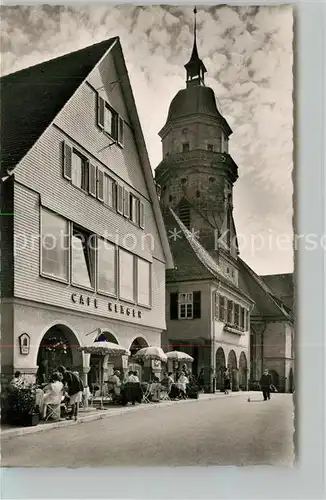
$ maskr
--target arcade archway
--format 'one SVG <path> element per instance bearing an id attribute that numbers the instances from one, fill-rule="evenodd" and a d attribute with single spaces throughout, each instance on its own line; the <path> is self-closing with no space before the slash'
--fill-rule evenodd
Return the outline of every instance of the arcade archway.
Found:
<path id="1" fill-rule="evenodd" d="M 227 366 L 230 371 L 232 375 L 232 391 L 238 391 L 239 389 L 239 383 L 238 379 L 239 379 L 238 373 L 237 360 L 234 350 L 231 350 L 228 355 L 228 361 Z"/>
<path id="2" fill-rule="evenodd" d="M 241 352 L 239 360 L 239 388 L 243 391 L 245 391 L 249 388 L 247 387 L 248 381 L 248 373 L 247 360 L 246 356 L 244 352 Z"/>
<path id="3" fill-rule="evenodd" d="M 91 354 L 89 363 L 90 369 L 88 373 L 88 383 L 91 388 L 95 386 L 99 386 L 113 373 L 114 369 L 122 370 L 122 365 L 121 356 L 111 356 L 104 362 L 104 356 L 96 354 Z M 105 341 L 116 344 L 119 344 L 118 339 L 110 331 L 106 331 L 102 329 L 100 334 L 96 338 L 93 342 L 101 342 Z"/>
<path id="4" fill-rule="evenodd" d="M 226 367 L 226 362 L 225 355 L 224 351 L 222 347 L 219 347 L 216 352 L 216 390 L 224 391 L 224 374 Z"/>
<path id="5" fill-rule="evenodd" d="M 271 370 L 269 371 L 272 378 L 272 383 L 276 388 L 279 392 L 281 390 L 280 385 L 280 378 L 278 372 L 275 370 Z"/>
<path id="6" fill-rule="evenodd" d="M 140 381 L 144 381 L 148 379 L 148 381 L 150 376 L 151 370 L 151 365 L 150 361 L 145 361 L 143 362 L 134 358 L 135 354 L 141 349 L 149 346 L 146 340 L 142 337 L 136 337 L 132 342 L 129 348 L 130 356 L 128 362 L 128 370 L 137 371 Z"/>
<path id="7" fill-rule="evenodd" d="M 71 329 L 65 325 L 58 324 L 51 327 L 44 335 L 40 343 L 37 358 L 38 371 L 37 372 L 37 379 L 40 383 L 48 381 L 53 372 L 57 370 L 60 365 L 62 365 L 69 369 L 79 371 L 82 369 L 83 363 L 82 353 L 79 348 L 79 343 L 75 335 Z"/>

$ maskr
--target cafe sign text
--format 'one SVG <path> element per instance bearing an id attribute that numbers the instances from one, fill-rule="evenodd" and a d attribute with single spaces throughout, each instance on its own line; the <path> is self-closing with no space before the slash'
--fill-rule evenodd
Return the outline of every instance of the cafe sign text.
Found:
<path id="1" fill-rule="evenodd" d="M 125 315 L 130 317 L 141 318 L 142 316 L 142 311 L 138 309 L 130 307 L 120 304 L 117 302 L 107 301 L 107 307 L 108 311 L 121 315 Z M 71 293 L 71 299 L 73 303 L 98 309 L 98 298 L 90 297 L 75 293 Z"/>

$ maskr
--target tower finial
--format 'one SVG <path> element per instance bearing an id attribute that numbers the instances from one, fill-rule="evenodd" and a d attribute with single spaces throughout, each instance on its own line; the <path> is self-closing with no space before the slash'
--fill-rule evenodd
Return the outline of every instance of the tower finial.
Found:
<path id="1" fill-rule="evenodd" d="M 189 62 L 185 66 L 187 73 L 187 77 L 186 84 L 187 82 L 187 87 L 191 85 L 204 85 L 204 73 L 207 71 L 203 63 L 199 57 L 197 47 L 196 37 L 197 33 L 197 28 L 196 21 L 197 9 L 195 5 L 193 12 L 194 14 L 194 41 L 192 53 Z"/>

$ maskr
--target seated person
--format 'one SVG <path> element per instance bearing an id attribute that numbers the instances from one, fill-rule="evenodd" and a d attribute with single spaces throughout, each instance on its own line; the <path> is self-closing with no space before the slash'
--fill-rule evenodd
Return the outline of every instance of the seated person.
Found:
<path id="1" fill-rule="evenodd" d="M 126 383 L 134 383 L 139 382 L 139 379 L 136 378 L 134 374 L 134 371 L 129 370 L 128 374 L 126 378 Z"/>
<path id="2" fill-rule="evenodd" d="M 173 376 L 172 378 L 173 373 L 171 372 L 166 372 L 161 382 L 162 386 L 167 388 L 168 395 L 170 393 L 173 382 L 174 384 Z"/>
<path id="3" fill-rule="evenodd" d="M 176 384 L 179 389 L 181 393 L 181 397 L 186 397 L 186 392 L 187 384 L 189 384 L 189 380 L 184 374 L 182 372 L 178 379 L 177 384 Z"/>
<path id="4" fill-rule="evenodd" d="M 24 386 L 25 380 L 20 371 L 16 371 L 14 375 L 14 376 L 10 382 L 10 387 L 11 389 L 20 388 Z"/>
<path id="5" fill-rule="evenodd" d="M 60 380 L 60 377 L 58 373 L 53 373 L 51 378 L 51 382 L 44 388 L 43 409 L 43 418 L 47 417 L 46 416 L 46 404 L 54 405 L 58 405 L 58 410 L 55 416 L 56 418 L 60 418 L 60 405 L 64 397 L 64 388 L 63 384 Z"/>
<path id="6" fill-rule="evenodd" d="M 121 387 L 120 372 L 119 370 L 115 370 L 113 375 L 110 376 L 108 380 L 108 385 L 110 390 L 111 389 L 115 397 L 119 397 L 121 392 Z"/>
<path id="7" fill-rule="evenodd" d="M 139 372 L 137 370 L 133 372 L 134 376 L 136 380 L 136 382 L 140 383 L 138 382 L 140 382 L 139 376 Z"/>

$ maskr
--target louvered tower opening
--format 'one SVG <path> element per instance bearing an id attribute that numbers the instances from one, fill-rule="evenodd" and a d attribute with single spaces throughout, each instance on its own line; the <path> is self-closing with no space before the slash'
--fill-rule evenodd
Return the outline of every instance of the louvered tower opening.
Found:
<path id="1" fill-rule="evenodd" d="M 182 200 L 178 208 L 178 212 L 179 218 L 181 221 L 186 227 L 186 228 L 190 230 L 190 224 L 191 220 L 190 215 L 190 207 L 187 201 L 186 200 Z"/>

